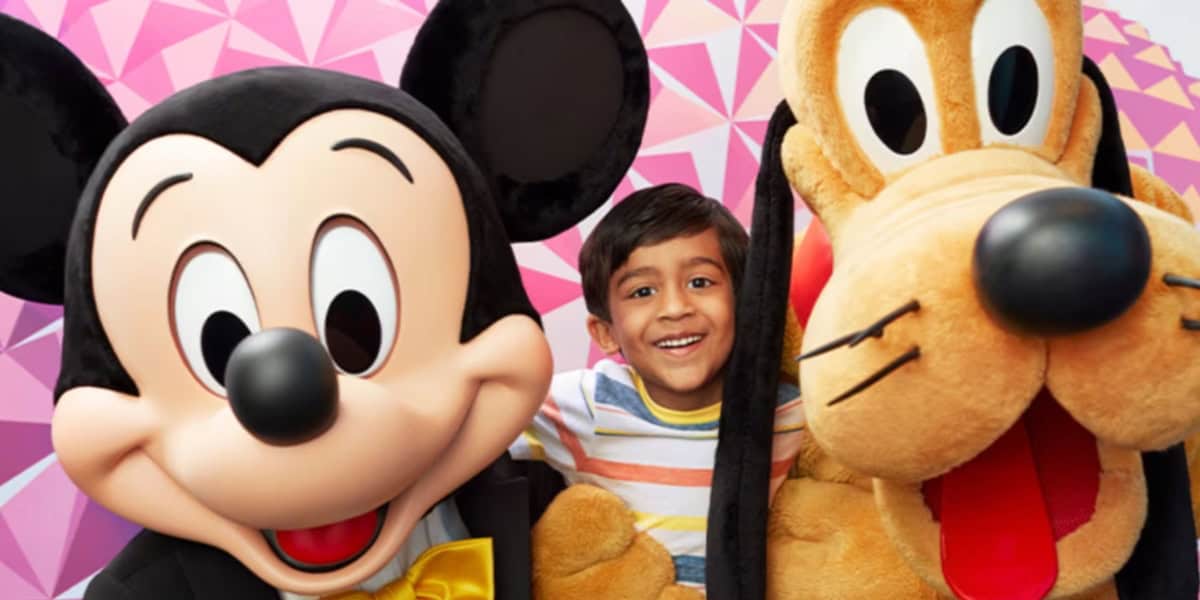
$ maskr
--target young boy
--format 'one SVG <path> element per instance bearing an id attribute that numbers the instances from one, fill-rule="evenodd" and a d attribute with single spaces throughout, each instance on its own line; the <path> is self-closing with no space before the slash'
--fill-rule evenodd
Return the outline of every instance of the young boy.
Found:
<path id="1" fill-rule="evenodd" d="M 599 223 L 581 249 L 579 263 L 588 315 L 587 328 L 596 344 L 610 355 L 619 353 L 629 365 L 603 358 L 592 369 L 556 374 L 547 400 L 527 432 L 509 449 L 514 458 L 543 460 L 562 474 L 567 484 L 588 483 L 614 492 L 635 512 L 638 527 L 662 543 L 674 558 L 677 583 L 703 590 L 706 524 L 725 366 L 733 345 L 735 296 L 741 280 L 748 240 L 745 230 L 723 205 L 684 185 L 669 184 L 638 191 L 616 205 Z M 781 388 L 775 428 L 772 492 L 781 484 L 798 450 L 803 413 L 796 387 Z"/>

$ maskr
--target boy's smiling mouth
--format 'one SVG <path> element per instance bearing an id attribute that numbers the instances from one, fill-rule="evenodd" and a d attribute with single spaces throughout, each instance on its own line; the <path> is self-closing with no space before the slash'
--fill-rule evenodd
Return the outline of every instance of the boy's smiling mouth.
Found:
<path id="1" fill-rule="evenodd" d="M 658 340 L 653 343 L 654 346 L 675 355 L 683 355 L 687 354 L 706 337 L 704 334 L 692 334 L 687 334 L 673 335 Z"/>

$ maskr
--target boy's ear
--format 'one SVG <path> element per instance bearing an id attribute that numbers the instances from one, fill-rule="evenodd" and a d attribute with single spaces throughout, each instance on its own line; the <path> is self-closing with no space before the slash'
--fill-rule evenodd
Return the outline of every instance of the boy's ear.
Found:
<path id="1" fill-rule="evenodd" d="M 459 138 L 488 179 L 510 240 L 515 242 L 545 239 L 569 228 L 599 207 L 614 191 L 640 147 L 649 101 L 648 59 L 635 23 L 619 0 L 442 0 L 432 11 L 417 36 L 401 77 L 401 87 L 435 112 Z"/>
<path id="2" fill-rule="evenodd" d="M 79 198 L 100 156 L 126 123 L 118 107 L 98 80 L 68 49 L 38 29 L 7 16 L 0 16 L 0 190 L 0 291 L 31 301 L 61 305 L 63 298 L 65 257 L 68 234 Z"/>
<path id="3" fill-rule="evenodd" d="M 614 354 L 620 351 L 620 347 L 612 333 L 612 327 L 611 323 L 591 314 L 587 315 L 587 329 L 592 340 L 607 354 Z"/>

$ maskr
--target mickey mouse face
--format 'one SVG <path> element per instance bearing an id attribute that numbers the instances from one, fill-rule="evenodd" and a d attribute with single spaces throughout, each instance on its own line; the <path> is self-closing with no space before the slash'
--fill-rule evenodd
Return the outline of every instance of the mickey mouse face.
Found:
<path id="1" fill-rule="evenodd" d="M 0 49 L 0 64 L 17 75 L 0 96 L 23 109 L 0 113 L 0 119 L 33 119 L 33 142 L 101 129 L 82 112 L 102 113 L 113 138 L 65 161 L 90 174 L 89 182 L 50 199 L 68 205 L 80 198 L 67 253 L 65 351 L 53 432 L 58 457 L 77 485 L 103 505 L 153 530 L 222 548 L 277 588 L 308 594 L 326 593 L 361 582 L 388 562 L 429 508 L 498 457 L 528 422 L 547 390 L 551 370 L 549 350 L 520 282 L 508 239 L 539 239 L 574 224 L 607 197 L 632 159 L 645 117 L 647 86 L 644 52 L 621 4 L 558 2 L 556 11 L 518 1 L 488 20 L 450 0 L 434 11 L 414 48 L 404 80 L 435 112 L 391 87 L 327 71 L 291 68 L 255 70 L 207 82 L 170 98 L 125 128 L 99 84 L 57 43 L 15 21 L 0 21 L 17 49 Z M 38 282 L 23 238 L 2 249 L 0 289 L 54 301 L 57 291 Z M 467 13 L 476 38 L 497 44 L 491 54 L 431 53 Z M 37 65 L 51 61 L 80 81 L 91 104 L 37 86 Z M 63 271 L 53 249 L 68 231 L 62 216 L 28 223 L 46 234 L 40 269 Z M 521 95 L 494 82 L 506 74 L 515 80 L 552 82 L 560 92 L 549 106 L 538 88 Z M 491 139 L 531 112 L 547 116 L 553 129 L 529 118 L 527 136 L 515 141 Z M 470 83 L 443 81 L 452 62 L 459 71 L 485 74 L 484 94 Z M 544 61 L 512 52 L 506 41 L 540 49 Z M 37 180 L 28 178 L 20 197 L 38 198 Z M 599 106 L 602 119 L 578 119 L 581 109 Z M 563 123 L 579 122 L 574 135 L 563 138 Z M 54 101 L 31 102 L 30 87 Z M 563 25 L 581 30 L 580 36 L 561 36 Z"/>

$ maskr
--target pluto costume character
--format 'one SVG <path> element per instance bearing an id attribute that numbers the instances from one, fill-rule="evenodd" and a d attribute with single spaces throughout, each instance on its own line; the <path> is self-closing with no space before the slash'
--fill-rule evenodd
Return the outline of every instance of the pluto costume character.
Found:
<path id="1" fill-rule="evenodd" d="M 53 425 L 54 446 L 65 469 L 84 492 L 111 510 L 146 527 L 90 585 L 87 599 L 271 599 L 338 594 L 365 586 L 348 597 L 526 600 L 529 596 L 532 486 L 516 465 L 499 459 L 545 397 L 552 369 L 549 349 L 520 278 L 509 242 L 543 239 L 576 223 L 608 198 L 637 152 L 646 115 L 649 85 L 646 58 L 635 25 L 618 0 L 443 0 L 429 16 L 412 48 L 399 88 L 338 73 L 309 68 L 270 68 L 228 75 L 180 92 L 129 123 L 84 65 L 52 38 L 18 21 L 0 16 L 0 169 L 6 189 L 0 204 L 0 289 L 23 298 L 65 305 L 64 353 Z"/>
<path id="2" fill-rule="evenodd" d="M 1184 205 L 1166 184 L 1127 162 L 1111 93 L 1098 69 L 1082 55 L 1081 6 L 1077 0 L 791 0 L 780 33 L 781 70 L 786 98 L 769 126 L 758 184 L 749 262 L 738 308 L 738 336 L 728 369 L 709 525 L 707 595 L 717 600 L 1107 599 L 1192 600 L 1197 596 L 1196 540 L 1183 442 L 1200 424 L 1200 238 Z M 663 587 L 643 574 L 670 570 L 616 519 L 606 528 L 579 516 L 604 543 L 556 546 L 559 562 L 577 566 L 567 581 L 582 589 L 586 574 L 644 584 L 626 597 L 654 600 Z M 782 347 L 790 376 L 798 376 L 807 414 L 807 447 L 767 511 L 772 416 Z M 799 192 L 819 220 L 793 244 L 792 188 Z M 554 504 L 542 520 L 567 518 L 572 507 Z"/>
<path id="3" fill-rule="evenodd" d="M 1127 162 L 1111 92 L 1096 66 L 1082 56 L 1081 3 L 1067 0 L 988 0 L 890 1 L 792 0 L 785 14 L 779 42 L 786 104 L 774 117 L 766 149 L 764 219 L 784 222 L 792 209 L 786 181 L 800 194 L 820 221 L 795 248 L 790 319 L 804 328 L 798 373 L 810 437 L 794 474 L 773 501 L 767 535 L 766 598 L 885 598 L 1189 600 L 1197 596 L 1196 544 L 1184 446 L 1200 423 L 1200 238 L 1183 203 L 1165 183 Z M 758 559 L 762 533 L 740 506 L 762 504 L 729 483 L 760 489 L 757 461 L 729 443 L 715 491 L 713 537 L 731 544 L 708 565 L 720 599 L 751 598 L 762 577 L 745 562 Z M 728 396 L 722 430 L 761 438 L 764 397 Z M 786 236 L 777 235 L 759 245 L 759 259 L 778 268 Z"/>

